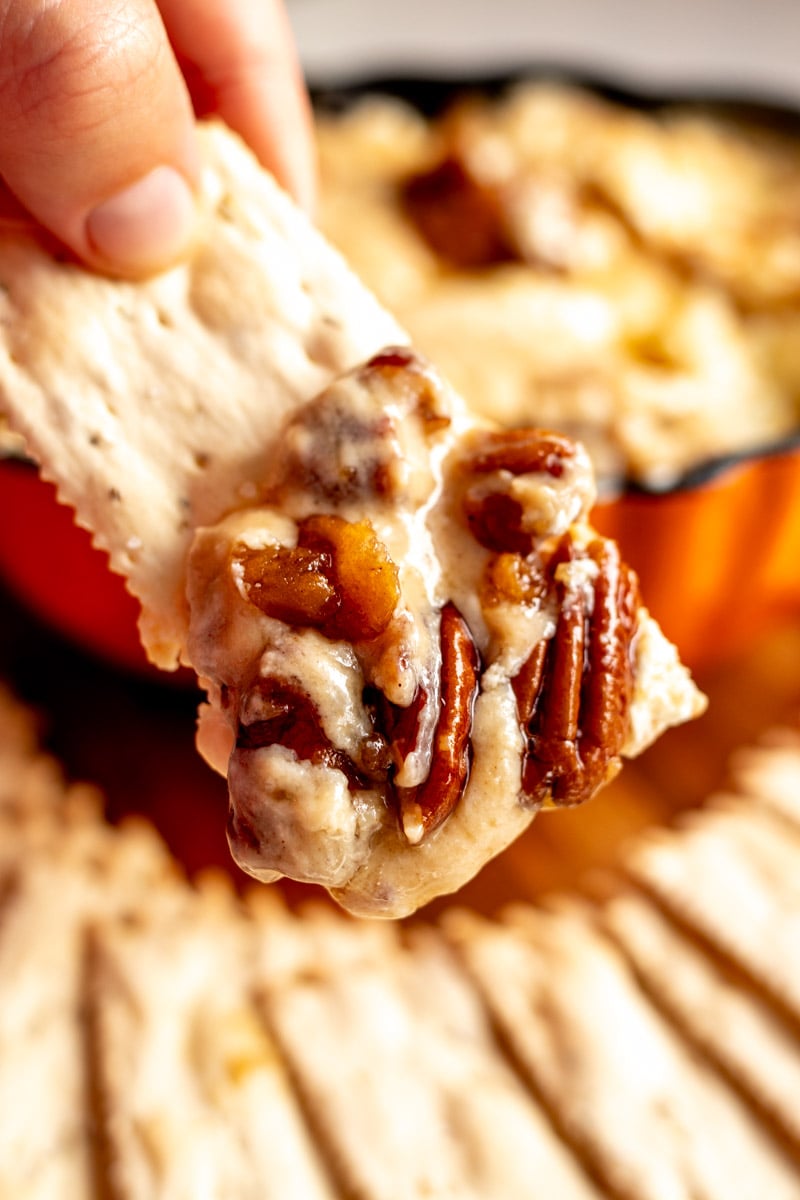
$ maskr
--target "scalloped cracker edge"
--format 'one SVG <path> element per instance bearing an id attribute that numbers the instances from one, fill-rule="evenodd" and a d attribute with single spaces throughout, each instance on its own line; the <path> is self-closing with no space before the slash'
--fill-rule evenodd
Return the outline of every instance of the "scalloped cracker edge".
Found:
<path id="1" fill-rule="evenodd" d="M 58 489 L 59 499 L 75 508 L 77 522 L 88 529 L 141 604 L 140 635 L 150 659 L 165 670 L 177 667 L 189 620 L 184 591 L 186 553 L 196 527 L 214 523 L 254 493 L 266 453 L 287 412 L 314 397 L 336 377 L 390 343 L 407 342 L 407 337 L 237 137 L 216 121 L 198 126 L 205 158 L 202 227 L 192 258 L 147 282 L 130 282 L 99 276 L 54 253 L 52 244 L 32 230 L 0 230 L 0 407 Z"/>

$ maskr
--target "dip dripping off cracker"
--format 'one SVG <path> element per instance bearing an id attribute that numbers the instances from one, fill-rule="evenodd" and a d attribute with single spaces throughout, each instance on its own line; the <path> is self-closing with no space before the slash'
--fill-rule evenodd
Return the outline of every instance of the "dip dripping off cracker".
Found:
<path id="1" fill-rule="evenodd" d="M 581 803 L 666 727 L 697 714 L 704 702 L 641 602 L 635 576 L 587 522 L 595 487 L 588 456 L 574 441 L 542 430 L 500 430 L 471 414 L 242 145 L 218 124 L 201 126 L 207 161 L 204 228 L 190 261 L 140 284 L 100 278 L 65 260 L 29 231 L 8 231 L 0 241 L 0 407 L 142 605 L 141 636 L 150 658 L 164 669 L 190 663 L 209 694 L 199 725 L 199 750 L 230 781 L 232 853 L 247 871 L 266 881 L 283 875 L 324 885 L 353 912 L 397 917 L 460 885 L 523 830 L 541 807 Z"/>

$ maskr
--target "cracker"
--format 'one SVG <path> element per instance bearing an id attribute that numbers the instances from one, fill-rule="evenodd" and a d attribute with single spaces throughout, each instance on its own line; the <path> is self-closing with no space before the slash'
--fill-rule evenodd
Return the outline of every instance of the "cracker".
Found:
<path id="1" fill-rule="evenodd" d="M 134 283 L 99 277 L 54 254 L 52 246 L 32 232 L 4 230 L 0 235 L 0 407 L 70 506 L 142 604 L 141 636 L 150 657 L 163 668 L 175 668 L 185 638 L 187 613 L 183 593 L 186 553 L 195 527 L 214 522 L 242 501 L 260 481 L 264 454 L 287 411 L 312 397 L 336 375 L 405 336 L 240 142 L 213 121 L 199 128 L 205 162 L 203 226 L 198 250 L 188 261 L 149 281 Z"/>
<path id="2" fill-rule="evenodd" d="M 685 820 L 677 830 L 655 831 L 635 845 L 624 860 L 626 869 L 638 882 L 642 883 L 675 918 L 749 976 L 755 986 L 796 1021 L 800 1019 L 800 931 L 797 919 L 800 903 L 797 867 L 800 837 L 771 813 L 746 800 L 729 797 Z"/>
<path id="3" fill-rule="evenodd" d="M 674 927 L 652 903 L 630 891 L 614 898 L 603 910 L 603 919 L 656 1003 L 749 1100 L 767 1121 L 779 1129 L 798 1155 L 800 1151 L 800 1118 L 796 1101 L 800 1091 L 800 1048 L 795 1034 L 761 1000 L 744 989 L 711 956 L 704 954 Z"/>
<path id="4" fill-rule="evenodd" d="M 196 1195 L 201 1188 L 207 1194 L 272 1198 L 300 1196 L 315 1200 L 332 1200 L 333 1194 L 301 1117 L 278 1052 L 248 998 L 248 927 L 231 903 L 214 896 L 199 896 L 186 892 L 172 909 L 162 903 L 156 912 L 135 921 L 99 921 L 94 925 L 89 966 L 89 1016 L 100 1103 L 105 1162 L 115 1194 L 126 1200 L 143 1200 L 154 1195 Z"/>
<path id="5" fill-rule="evenodd" d="M 262 972 L 265 1004 L 272 1024 L 288 1056 L 315 1125 L 334 1165 L 344 1194 L 379 1200 L 421 1196 L 451 1197 L 458 1200 L 552 1196 L 564 1200 L 586 1200 L 597 1195 L 498 1052 L 479 1001 L 433 929 L 415 930 L 408 946 L 402 945 L 395 926 L 356 923 L 320 909 L 303 913 L 301 919 L 272 914 L 261 924 Z"/>
<path id="6" fill-rule="evenodd" d="M 800 730 L 785 728 L 771 731 L 758 746 L 741 750 L 734 756 L 733 767 L 734 779 L 739 790 L 768 806 L 795 825 L 800 827 Z"/>
<path id="7" fill-rule="evenodd" d="M 159 858 L 156 839 L 112 831 L 88 819 L 72 824 L 50 825 L 51 837 L 31 837 L 27 829 L 16 829 L 8 839 L 14 865 L 0 866 L 0 891 L 5 892 L 0 918 L 0 1195 L 85 1197 L 93 1194 L 93 1114 L 87 1107 L 87 1081 L 82 1016 L 84 994 L 83 945 L 85 924 L 91 914 L 101 909 L 111 912 L 135 903 L 143 906 L 155 885 L 164 897 L 167 857 Z"/>
<path id="8" fill-rule="evenodd" d="M 504 925 L 497 925 L 463 912 L 449 913 L 444 924 L 530 1082 L 552 1113 L 564 1137 L 582 1154 L 591 1170 L 613 1196 L 632 1200 L 660 1200 L 668 1196 L 703 1196 L 705 1200 L 797 1196 L 797 1175 L 736 1097 L 700 1062 L 644 998 L 620 954 L 594 928 L 590 914 L 573 902 L 548 912 L 528 907 L 517 909 Z"/>

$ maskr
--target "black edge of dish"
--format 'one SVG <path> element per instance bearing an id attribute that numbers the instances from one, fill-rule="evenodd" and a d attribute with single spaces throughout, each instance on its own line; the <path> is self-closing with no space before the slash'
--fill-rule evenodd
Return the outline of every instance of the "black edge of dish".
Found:
<path id="1" fill-rule="evenodd" d="M 672 109 L 710 111 L 734 120 L 766 126 L 778 133 L 800 136 L 800 108 L 779 98 L 731 91 L 721 87 L 702 90 L 689 87 L 656 89 L 580 69 L 533 63 L 522 67 L 512 65 L 504 69 L 467 74 L 448 72 L 446 68 L 436 75 L 426 72 L 389 74 L 385 76 L 367 74 L 353 76 L 352 80 L 332 84 L 310 85 L 311 99 L 317 111 L 334 115 L 346 111 L 357 100 L 376 94 L 387 95 L 407 102 L 428 118 L 438 116 L 456 96 L 470 91 L 498 97 L 517 84 L 534 82 L 575 87 L 594 93 L 609 101 L 649 113 Z"/>
<path id="2" fill-rule="evenodd" d="M 446 72 L 354 77 L 351 81 L 324 86 L 310 86 L 315 112 L 334 116 L 344 113 L 359 101 L 373 95 L 389 96 L 408 103 L 428 119 L 440 115 L 457 96 L 473 93 L 496 97 L 525 81 L 570 86 L 589 91 L 608 101 L 651 114 L 673 110 L 690 110 L 800 138 L 800 109 L 779 100 L 731 93 L 722 89 L 700 92 L 695 89 L 650 90 L 577 69 L 533 64 L 527 67 L 509 66 L 506 70 L 468 74 Z M 708 459 L 662 486 L 631 479 L 620 480 L 620 491 L 643 496 L 661 496 L 705 486 L 721 475 L 748 462 L 800 451 L 800 429 L 788 436 L 763 446 Z"/>

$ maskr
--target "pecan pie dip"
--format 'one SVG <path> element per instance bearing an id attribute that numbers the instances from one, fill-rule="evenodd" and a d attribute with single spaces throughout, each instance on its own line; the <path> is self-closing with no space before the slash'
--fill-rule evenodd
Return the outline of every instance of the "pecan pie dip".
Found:
<path id="1" fill-rule="evenodd" d="M 349 910 L 370 916 L 404 916 L 438 894 L 455 890 L 524 829 L 539 808 L 582 803 L 619 770 L 621 754 L 637 755 L 667 724 L 696 715 L 703 703 L 664 637 L 641 606 L 636 577 L 620 560 L 616 544 L 597 535 L 586 522 L 594 497 L 594 476 L 586 451 L 562 435 L 531 429 L 497 430 L 471 420 L 432 367 L 408 348 L 389 348 L 335 383 L 292 416 L 280 436 L 259 503 L 197 533 L 189 561 L 190 635 L 187 654 L 208 690 L 210 703 L 201 712 L 198 747 L 230 781 L 229 837 L 234 857 L 250 874 L 269 881 L 281 875 L 322 884 Z"/>
<path id="2" fill-rule="evenodd" d="M 34 230 L 0 231 L 0 407 L 141 605 L 140 634 L 151 661 L 168 670 L 182 662 L 194 668 L 209 698 L 200 715 L 198 743 L 207 760 L 229 778 L 231 848 L 244 869 L 265 881 L 281 874 L 324 885 L 352 911 L 391 918 L 460 886 L 523 830 L 541 806 L 580 803 L 665 728 L 700 712 L 704 700 L 640 601 L 636 579 L 586 520 L 594 498 L 593 469 L 584 450 L 566 436 L 524 427 L 509 431 L 469 412 L 455 393 L 407 344 L 408 336 L 237 139 L 216 122 L 199 128 L 207 161 L 203 238 L 187 261 L 149 281 L 103 279 L 58 255 Z"/>
<path id="3" fill-rule="evenodd" d="M 370 96 L 340 113 L 321 113 L 318 124 L 322 176 L 320 221 L 326 234 L 475 410 L 507 425 L 535 423 L 578 436 L 590 450 L 604 494 L 625 478 L 662 489 L 703 461 L 772 444 L 800 428 L 800 139 L 694 108 L 634 109 L 564 85 L 522 83 L 495 97 L 471 95 L 429 120 L 398 98 Z"/>

